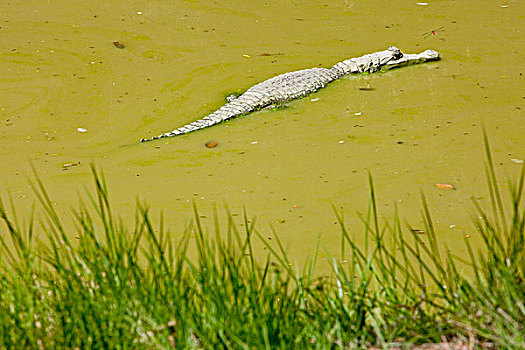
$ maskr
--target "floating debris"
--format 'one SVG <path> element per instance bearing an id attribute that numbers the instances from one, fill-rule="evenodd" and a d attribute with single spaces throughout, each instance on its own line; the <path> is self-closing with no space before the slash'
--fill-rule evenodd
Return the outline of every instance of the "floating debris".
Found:
<path id="1" fill-rule="evenodd" d="M 78 129 L 77 127 L 77 131 L 83 133 L 87 132 L 87 129 L 79 127 Z"/>
<path id="2" fill-rule="evenodd" d="M 444 30 L 444 26 L 434 29 L 428 32 L 422 34 L 423 38 L 425 39 L 431 35 L 436 35 L 436 33 L 445 31 Z"/>
<path id="3" fill-rule="evenodd" d="M 210 141 L 206 142 L 205 146 L 208 148 L 212 148 L 217 147 L 218 143 L 217 141 Z"/>
<path id="4" fill-rule="evenodd" d="M 358 90 L 365 91 L 372 91 L 376 89 L 374 88 L 372 88 L 370 83 L 368 81 L 365 87 L 359 87 Z"/>
<path id="5" fill-rule="evenodd" d="M 456 190 L 455 186 L 454 186 L 450 184 L 448 184 L 436 183 L 435 186 L 442 189 L 451 189 Z"/>
<path id="6" fill-rule="evenodd" d="M 119 41 L 116 41 L 112 43 L 116 46 L 114 47 L 116 47 L 120 49 L 124 49 L 126 46 L 123 42 Z"/>
<path id="7" fill-rule="evenodd" d="M 71 167 L 75 167 L 80 165 L 80 161 L 79 161 L 75 163 L 67 163 L 63 164 L 62 168 L 64 169 L 62 170 L 66 170 Z"/>
<path id="8" fill-rule="evenodd" d="M 424 234 L 425 232 L 425 231 L 418 229 L 411 229 L 412 232 L 416 234 Z"/>
<path id="9" fill-rule="evenodd" d="M 361 116 L 362 114 L 362 112 L 358 112 L 354 113 L 354 116 Z"/>
<path id="10" fill-rule="evenodd" d="M 422 6 L 427 6 L 428 4 L 429 3 L 422 2 L 418 2 L 415 4 Z"/>
<path id="11" fill-rule="evenodd" d="M 523 164 L 524 162 L 524 160 L 520 159 L 513 159 L 515 158 L 511 159 L 511 162 L 518 164 Z"/>
<path id="12" fill-rule="evenodd" d="M 276 56 L 283 55 L 283 53 L 263 53 L 259 54 L 259 56 Z"/>
<path id="13" fill-rule="evenodd" d="M 241 55 L 245 58 L 251 58 L 251 56 L 247 54 L 246 54 Z"/>

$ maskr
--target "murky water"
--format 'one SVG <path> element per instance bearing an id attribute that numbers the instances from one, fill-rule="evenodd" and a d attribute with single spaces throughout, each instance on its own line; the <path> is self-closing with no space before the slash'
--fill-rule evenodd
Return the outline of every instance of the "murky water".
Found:
<path id="1" fill-rule="evenodd" d="M 448 246 L 461 252 L 464 233 L 475 236 L 470 223 L 470 197 L 486 198 L 481 123 L 487 126 L 499 175 L 514 177 L 522 167 L 510 159 L 525 159 L 523 23 L 525 8 L 523 1 L 428 1 L 426 6 L 413 1 L 280 1 L 276 2 L 236 1 L 158 1 L 154 2 L 104 1 L 89 2 L 8 0 L 0 3 L 0 171 L 2 196 L 9 191 L 22 212 L 35 201 L 27 182 L 32 161 L 64 217 L 77 202 L 84 186 L 91 187 L 89 164 L 94 163 L 105 171 L 115 211 L 131 217 L 137 196 L 148 203 L 154 213 L 165 212 L 168 229 L 178 235 L 192 218 L 191 202 L 198 204 L 205 226 L 213 227 L 211 207 L 223 208 L 225 203 L 241 220 L 243 207 L 256 218 L 259 231 L 268 236 L 272 224 L 297 260 L 312 251 L 319 234 L 328 250 L 338 250 L 339 232 L 332 206 L 345 209 L 347 223 L 357 237 L 363 230 L 356 212 L 366 213 L 369 197 L 368 172 L 374 177 L 379 209 L 385 218 L 392 218 L 396 202 L 402 216 L 417 227 L 420 223 L 420 191 L 427 195 L 439 235 Z M 442 61 L 377 74 L 346 78 L 281 110 L 259 112 L 182 137 L 139 145 L 138 140 L 165 132 L 199 118 L 221 106 L 227 92 L 244 90 L 279 73 L 318 66 L 329 67 L 342 60 L 384 49 L 393 44 L 407 52 L 420 52 L 429 47 L 441 53 Z M 439 189 L 434 183 L 452 183 L 458 190 Z M 218 147 L 209 149 L 204 146 L 208 140 L 218 141 Z M 124 50 L 113 46 L 114 40 L 126 44 Z M 373 90 L 358 90 L 370 86 Z"/>

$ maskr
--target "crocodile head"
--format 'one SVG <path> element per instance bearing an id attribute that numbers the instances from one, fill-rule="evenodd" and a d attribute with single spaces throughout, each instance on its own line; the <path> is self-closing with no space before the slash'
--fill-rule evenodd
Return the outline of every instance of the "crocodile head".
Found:
<path id="1" fill-rule="evenodd" d="M 393 54 L 393 58 L 384 64 L 381 68 L 382 71 L 384 71 L 392 69 L 409 65 L 417 64 L 429 61 L 439 60 L 439 53 L 435 51 L 430 49 L 418 54 L 403 54 L 398 49 L 398 55 Z M 389 50 L 397 48 L 392 46 Z"/>
<path id="2" fill-rule="evenodd" d="M 390 46 L 387 50 L 381 51 L 368 55 L 362 56 L 364 57 L 349 60 L 355 62 L 361 67 L 365 67 L 364 71 L 372 72 L 376 71 L 390 62 L 395 61 L 402 59 L 404 55 L 399 48 L 394 46 Z"/>
<path id="3" fill-rule="evenodd" d="M 420 54 L 403 54 L 400 49 L 394 46 L 390 46 L 387 50 L 381 51 L 355 58 L 352 58 L 338 63 L 331 68 L 333 73 L 336 78 L 344 75 L 362 73 L 366 72 L 371 73 L 380 70 L 387 70 L 412 64 L 421 63 L 426 61 L 439 59 L 438 53 L 432 50 L 428 50 Z"/>
<path id="4" fill-rule="evenodd" d="M 389 61 L 393 59 L 393 60 L 397 60 L 403 57 L 403 54 L 400 49 L 394 46 L 390 46 L 386 51 L 387 55 L 386 56 L 388 60 Z"/>

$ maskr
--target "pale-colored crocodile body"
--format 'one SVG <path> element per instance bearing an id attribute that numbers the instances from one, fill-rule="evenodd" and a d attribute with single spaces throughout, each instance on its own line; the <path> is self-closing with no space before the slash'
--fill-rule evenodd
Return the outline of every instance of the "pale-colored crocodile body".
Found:
<path id="1" fill-rule="evenodd" d="M 185 134 L 217 124 L 229 119 L 252 112 L 271 105 L 285 102 L 305 96 L 316 91 L 344 75 L 368 72 L 382 71 L 403 66 L 440 59 L 438 53 L 432 50 L 427 50 L 419 54 L 403 54 L 398 48 L 391 46 L 386 50 L 343 61 L 330 68 L 314 68 L 291 72 L 279 75 L 251 87 L 242 95 L 203 118 L 166 133 L 147 139 L 142 139 L 141 142 Z"/>

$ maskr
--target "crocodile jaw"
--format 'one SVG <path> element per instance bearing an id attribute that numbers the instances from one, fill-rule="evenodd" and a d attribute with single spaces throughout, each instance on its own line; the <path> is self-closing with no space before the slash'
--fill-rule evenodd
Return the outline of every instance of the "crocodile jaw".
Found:
<path id="1" fill-rule="evenodd" d="M 384 71 L 396 68 L 410 65 L 417 64 L 429 61 L 435 61 L 439 60 L 439 53 L 430 49 L 418 54 L 404 54 L 401 58 L 389 61 L 380 70 Z"/>

